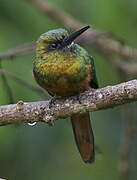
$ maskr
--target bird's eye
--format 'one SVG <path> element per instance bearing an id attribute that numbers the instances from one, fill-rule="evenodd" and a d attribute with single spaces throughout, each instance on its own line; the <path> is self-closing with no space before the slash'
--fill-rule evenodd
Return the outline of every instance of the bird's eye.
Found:
<path id="1" fill-rule="evenodd" d="M 58 45 L 56 44 L 58 43 L 52 43 L 50 46 L 51 49 L 56 49 Z"/>
<path id="2" fill-rule="evenodd" d="M 66 36 L 64 35 L 62 35 L 63 40 Z"/>

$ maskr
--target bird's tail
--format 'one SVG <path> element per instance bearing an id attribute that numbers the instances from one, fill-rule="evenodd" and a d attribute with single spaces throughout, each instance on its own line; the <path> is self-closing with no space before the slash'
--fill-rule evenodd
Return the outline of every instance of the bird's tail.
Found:
<path id="1" fill-rule="evenodd" d="M 83 159 L 85 163 L 90 163 L 94 162 L 95 157 L 94 148 L 94 138 L 92 129 L 90 121 L 90 116 L 88 111 L 87 113 L 81 114 L 76 114 L 71 117 L 72 126 L 75 139 L 77 146 L 82 158 Z"/>

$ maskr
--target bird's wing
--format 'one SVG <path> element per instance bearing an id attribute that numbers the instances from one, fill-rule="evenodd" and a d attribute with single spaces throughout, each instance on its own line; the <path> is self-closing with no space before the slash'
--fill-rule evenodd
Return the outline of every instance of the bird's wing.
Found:
<path id="1" fill-rule="evenodd" d="M 92 77 L 91 84 L 90 82 L 91 88 L 92 88 L 96 89 L 99 88 L 97 79 L 96 74 L 94 62 L 94 58 L 93 60 L 92 56 L 89 56 L 89 58 L 91 66 L 91 73 Z"/>

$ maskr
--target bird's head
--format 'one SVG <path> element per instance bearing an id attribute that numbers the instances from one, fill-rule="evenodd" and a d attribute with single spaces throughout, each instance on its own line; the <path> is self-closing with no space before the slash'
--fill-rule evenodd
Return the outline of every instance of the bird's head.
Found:
<path id="1" fill-rule="evenodd" d="M 65 29 L 59 29 L 51 30 L 41 35 L 37 42 L 37 50 L 38 52 L 43 53 L 52 52 L 57 50 L 62 51 L 68 51 L 72 50 L 74 46 L 74 42 L 73 41 L 84 32 L 91 26 L 86 26 L 76 31 L 69 34 Z"/>

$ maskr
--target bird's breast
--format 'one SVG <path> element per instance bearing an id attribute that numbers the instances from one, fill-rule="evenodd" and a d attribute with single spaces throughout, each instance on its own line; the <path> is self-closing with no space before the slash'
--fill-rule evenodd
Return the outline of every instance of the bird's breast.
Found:
<path id="1" fill-rule="evenodd" d="M 76 60 L 74 61 L 70 60 L 69 62 L 69 59 L 67 63 L 67 61 L 55 61 L 45 62 L 43 63 L 40 61 L 35 64 L 34 73 L 35 78 L 40 85 L 41 86 L 49 92 L 49 94 L 53 95 L 62 96 L 69 96 L 77 94 L 84 91 L 88 89 L 90 85 L 91 77 L 90 69 L 91 69 L 90 65 L 85 65 L 80 63 L 82 62 Z"/>

